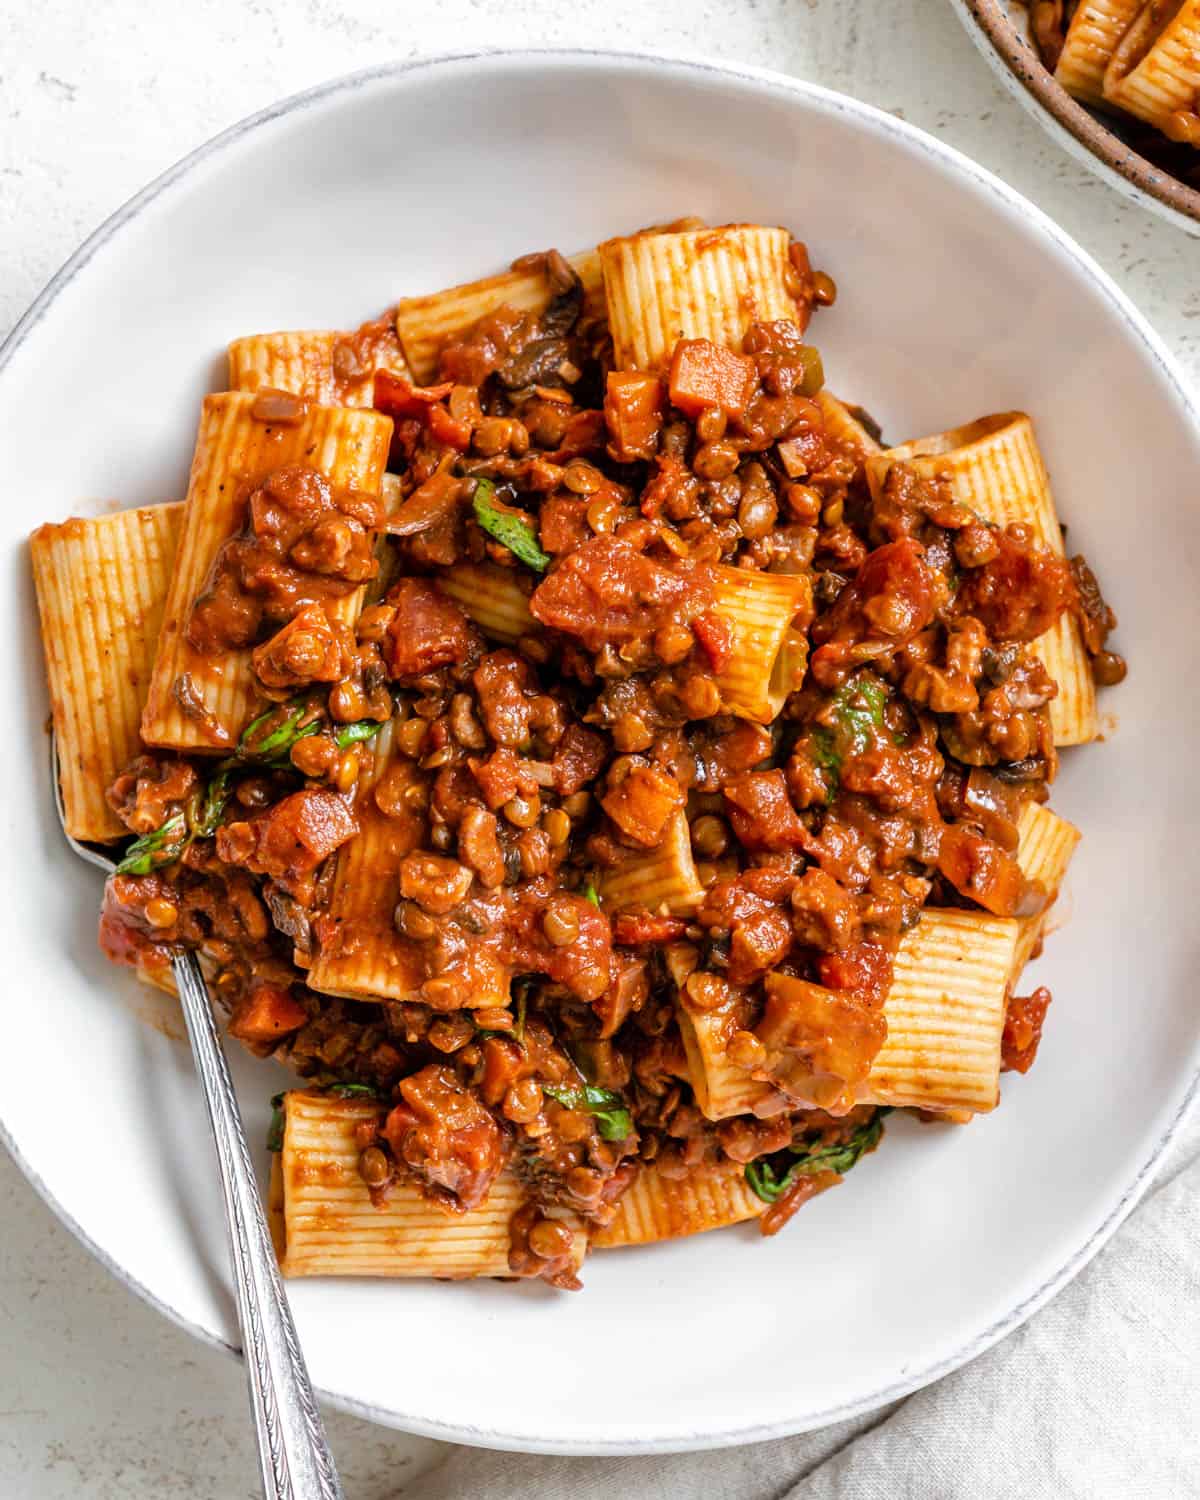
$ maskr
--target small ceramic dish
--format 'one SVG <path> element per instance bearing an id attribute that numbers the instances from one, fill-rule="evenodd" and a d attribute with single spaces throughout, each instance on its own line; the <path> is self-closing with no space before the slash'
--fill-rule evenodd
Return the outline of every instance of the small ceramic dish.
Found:
<path id="1" fill-rule="evenodd" d="M 1091 110 L 1070 96 L 1044 65 L 1030 36 L 1028 5 L 1018 0 L 951 0 L 965 27 L 1001 82 L 1064 148 L 1122 193 L 1195 236 L 1200 236 L 1200 149 L 1175 144 L 1132 117 Z"/>

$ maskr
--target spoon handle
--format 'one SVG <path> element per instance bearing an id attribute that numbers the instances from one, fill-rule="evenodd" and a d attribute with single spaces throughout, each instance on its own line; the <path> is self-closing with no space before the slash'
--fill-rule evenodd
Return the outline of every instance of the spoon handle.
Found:
<path id="1" fill-rule="evenodd" d="M 283 1289 L 224 1053 L 220 1044 L 207 987 L 195 956 L 190 953 L 174 958 L 173 969 L 204 1094 L 217 1155 L 227 1219 L 239 1319 L 266 1500 L 343 1500 L 343 1494 Z"/>

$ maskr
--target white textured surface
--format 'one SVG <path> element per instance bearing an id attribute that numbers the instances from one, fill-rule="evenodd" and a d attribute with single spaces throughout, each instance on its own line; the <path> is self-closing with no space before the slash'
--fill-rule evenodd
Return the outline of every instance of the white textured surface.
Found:
<path id="1" fill-rule="evenodd" d="M 395 0 L 358 0 L 345 7 L 322 0 L 248 0 L 151 6 L 120 0 L 102 6 L 0 1 L 0 333 L 6 330 L 75 245 L 130 194 L 204 138 L 274 99 L 338 73 L 395 57 L 482 45 L 574 44 L 655 47 L 780 68 L 870 100 L 951 141 L 1041 204 L 1114 275 L 1200 382 L 1200 245 L 1118 197 L 1061 153 L 995 85 L 948 8 L 935 0 L 664 0 L 654 9 L 638 1 L 442 0 L 436 8 Z M 0 1492 L 7 1500 L 198 1495 L 233 1500 L 256 1493 L 240 1368 L 190 1341 L 112 1281 L 58 1225 L 8 1160 L 0 1156 Z M 395 1493 L 438 1448 L 333 1414 L 330 1426 L 350 1500 L 381 1500 Z M 102 1170 L 102 1146 L 81 1135 L 81 1170 Z M 47 1110 L 73 1107 L 53 1095 L 53 1059 L 47 1059 Z M 804 233 L 803 205 L 784 206 L 780 215 Z"/>

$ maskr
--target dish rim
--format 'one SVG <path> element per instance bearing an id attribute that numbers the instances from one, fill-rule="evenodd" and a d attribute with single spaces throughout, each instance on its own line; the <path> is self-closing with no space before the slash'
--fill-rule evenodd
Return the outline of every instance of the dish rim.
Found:
<path id="1" fill-rule="evenodd" d="M 1195 236 L 1200 234 L 1200 188 L 1193 188 L 1133 149 L 1062 87 L 1014 25 L 1005 0 L 950 0 L 966 30 L 1000 79 L 1057 142 L 1127 197 Z"/>
<path id="2" fill-rule="evenodd" d="M 1134 304 L 1093 257 L 1034 203 L 964 153 L 881 108 L 832 89 L 765 68 L 652 49 L 565 47 L 481 47 L 389 62 L 337 76 L 275 102 L 237 121 L 176 161 L 107 217 L 58 269 L 0 345 L 0 401 L 5 372 L 58 297 L 103 247 L 164 194 L 182 185 L 196 168 L 239 144 L 270 123 L 377 84 L 396 83 L 410 75 L 454 67 L 588 66 L 659 70 L 695 79 L 749 85 L 756 91 L 809 100 L 880 131 L 899 136 L 943 170 L 982 189 L 1037 228 L 1083 270 L 1160 370 L 1167 393 L 1200 439 L 1200 408 L 1176 359 Z M 644 1455 L 702 1450 L 760 1442 L 814 1429 L 872 1411 L 928 1385 L 978 1357 L 1030 1318 L 1089 1263 L 1143 1197 L 1152 1175 L 1200 1096 L 1200 1069 L 1196 1067 L 1173 1116 L 1094 1231 L 1028 1296 L 955 1351 L 855 1400 L 778 1421 L 643 1438 L 599 1438 L 587 1431 L 549 1441 L 534 1432 L 505 1431 L 385 1408 L 335 1390 L 318 1386 L 317 1394 L 333 1407 L 377 1424 L 436 1439 L 501 1450 L 568 1455 Z M 192 1321 L 139 1281 L 97 1244 L 65 1208 L 25 1158 L 5 1120 L 0 1099 L 0 1140 L 32 1187 L 71 1234 L 119 1281 L 177 1326 L 209 1346 L 239 1358 L 242 1350 L 216 1330 Z"/>

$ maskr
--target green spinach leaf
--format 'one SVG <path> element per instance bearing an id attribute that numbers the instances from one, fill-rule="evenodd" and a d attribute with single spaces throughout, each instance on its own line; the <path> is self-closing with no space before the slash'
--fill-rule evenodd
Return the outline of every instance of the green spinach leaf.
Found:
<path id="1" fill-rule="evenodd" d="M 476 480 L 472 503 L 475 518 L 484 531 L 509 550 L 522 562 L 540 573 L 546 570 L 551 559 L 540 547 L 532 520 L 501 506 L 496 499 L 494 486 L 490 480 L 481 478 Z"/>
<path id="2" fill-rule="evenodd" d="M 817 1145 L 800 1152 L 790 1151 L 750 1162 L 745 1169 L 747 1182 L 756 1195 L 768 1203 L 776 1203 L 800 1176 L 830 1170 L 844 1175 L 858 1162 L 862 1155 L 877 1145 L 883 1133 L 883 1117 L 890 1111 L 886 1107 L 877 1110 L 871 1119 L 852 1133 L 849 1139 L 841 1144 Z"/>
<path id="3" fill-rule="evenodd" d="M 613 1091 L 590 1085 L 568 1086 L 543 1084 L 543 1092 L 566 1108 L 586 1111 L 595 1117 L 601 1138 L 608 1141 L 621 1141 L 631 1134 L 633 1129 L 632 1117 L 621 1096 Z"/>
<path id="4" fill-rule="evenodd" d="M 131 844 L 115 868 L 118 875 L 144 875 L 173 861 L 181 855 L 189 842 L 189 833 L 185 814 L 181 811 L 173 814 L 157 829 L 140 837 Z"/>

